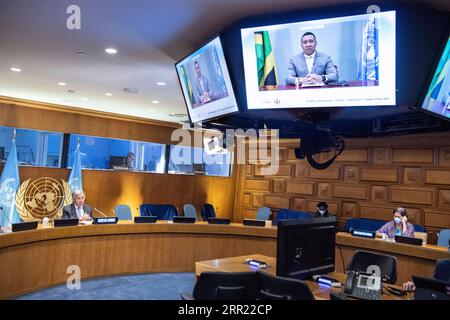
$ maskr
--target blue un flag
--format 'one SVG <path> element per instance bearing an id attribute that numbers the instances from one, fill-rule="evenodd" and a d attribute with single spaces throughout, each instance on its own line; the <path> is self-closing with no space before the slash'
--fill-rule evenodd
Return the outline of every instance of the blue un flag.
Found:
<path id="1" fill-rule="evenodd" d="M 378 70 L 379 66 L 378 43 L 378 31 L 376 25 L 376 18 L 369 18 L 363 30 L 362 39 L 362 43 L 359 62 L 358 67 L 358 80 L 379 80 L 379 75 Z"/>
<path id="2" fill-rule="evenodd" d="M 0 216 L 0 226 L 9 226 L 13 223 L 16 223 L 21 221 L 20 217 L 17 212 L 15 205 L 15 201 L 16 193 L 20 185 L 20 181 L 18 163 L 16 145 L 13 139 L 11 150 L 9 154 L 0 179 L 0 205 L 2 208 Z"/>
<path id="3" fill-rule="evenodd" d="M 83 190 L 82 187 L 82 178 L 81 165 L 80 144 L 78 143 L 76 149 L 74 153 L 74 159 L 68 181 L 68 183 L 73 193 L 76 190 Z"/>

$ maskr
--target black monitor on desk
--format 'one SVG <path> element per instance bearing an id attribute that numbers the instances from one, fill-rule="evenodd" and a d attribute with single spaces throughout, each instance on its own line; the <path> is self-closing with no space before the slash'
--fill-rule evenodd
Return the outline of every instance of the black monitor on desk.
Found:
<path id="1" fill-rule="evenodd" d="M 120 156 L 110 156 L 109 163 L 109 167 L 110 169 L 123 168 L 127 168 L 126 163 L 126 158 L 128 157 Z"/>
<path id="2" fill-rule="evenodd" d="M 314 275 L 319 274 L 324 274 L 335 271 L 335 245 L 336 223 L 335 217 L 324 218 L 303 220 L 281 220 L 278 222 L 277 239 L 277 276 L 281 276 L 295 278 L 304 280 L 309 279 Z"/>

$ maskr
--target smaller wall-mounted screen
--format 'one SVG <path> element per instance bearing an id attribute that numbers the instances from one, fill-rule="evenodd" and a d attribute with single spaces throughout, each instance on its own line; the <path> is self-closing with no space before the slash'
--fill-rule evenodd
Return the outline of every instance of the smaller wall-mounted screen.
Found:
<path id="1" fill-rule="evenodd" d="M 377 13 L 275 25 L 270 25 L 241 29 L 246 92 L 248 109 L 337 107 L 358 106 L 383 106 L 396 104 L 396 69 L 395 10 Z"/>
<path id="2" fill-rule="evenodd" d="M 450 35 L 448 38 L 442 54 L 440 58 L 432 79 L 422 103 L 422 109 L 450 120 Z"/>
<path id="3" fill-rule="evenodd" d="M 180 61 L 175 65 L 182 90 L 191 122 L 196 123 L 204 121 L 237 112 L 238 108 L 232 86 L 220 39 L 221 38 L 217 37 L 192 54 Z"/>

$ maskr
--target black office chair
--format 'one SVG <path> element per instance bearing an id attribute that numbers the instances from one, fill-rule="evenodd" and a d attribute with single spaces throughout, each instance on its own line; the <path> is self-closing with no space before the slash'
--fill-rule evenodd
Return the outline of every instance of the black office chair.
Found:
<path id="1" fill-rule="evenodd" d="M 215 218 L 216 216 L 215 210 L 213 206 L 214 205 L 208 204 L 210 203 L 206 203 L 202 206 L 201 211 L 201 215 L 203 220 L 207 222 L 208 218 Z"/>
<path id="2" fill-rule="evenodd" d="M 382 281 L 387 283 L 394 284 L 397 280 L 397 272 L 396 268 L 397 262 L 397 258 L 392 256 L 373 253 L 373 252 L 364 251 L 360 250 L 355 252 L 350 263 L 347 267 L 347 271 L 352 270 L 358 272 L 366 272 L 368 267 L 372 265 L 375 265 L 380 267 Z"/>
<path id="3" fill-rule="evenodd" d="M 433 276 L 435 279 L 443 281 L 449 281 L 450 283 L 450 259 L 441 259 L 443 260 L 439 260 L 436 262 Z"/>
<path id="4" fill-rule="evenodd" d="M 192 295 L 184 293 L 180 295 L 183 300 L 256 300 L 257 287 L 258 283 L 256 272 L 238 272 L 234 273 L 222 272 L 202 272 L 200 275 L 194 287 Z"/>
<path id="5" fill-rule="evenodd" d="M 314 296 L 309 288 L 303 281 L 291 278 L 287 278 L 278 276 L 274 276 L 264 272 L 257 271 L 258 279 L 258 288 L 259 290 L 257 299 L 260 300 L 314 300 Z"/>

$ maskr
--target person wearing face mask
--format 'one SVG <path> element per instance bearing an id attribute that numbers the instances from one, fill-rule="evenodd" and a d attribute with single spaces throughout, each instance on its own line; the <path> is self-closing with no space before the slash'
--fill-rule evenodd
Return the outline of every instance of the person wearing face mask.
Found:
<path id="1" fill-rule="evenodd" d="M 326 202 L 319 202 L 317 205 L 317 210 L 314 214 L 314 218 L 329 217 L 330 215 L 327 209 L 328 209 L 328 206 Z"/>
<path id="2" fill-rule="evenodd" d="M 409 223 L 408 221 L 406 209 L 399 207 L 393 211 L 393 219 L 385 224 L 379 229 L 377 231 L 377 237 L 383 238 L 383 235 L 387 235 L 387 238 L 393 239 L 397 236 L 414 237 L 414 228 L 413 224 Z"/>

